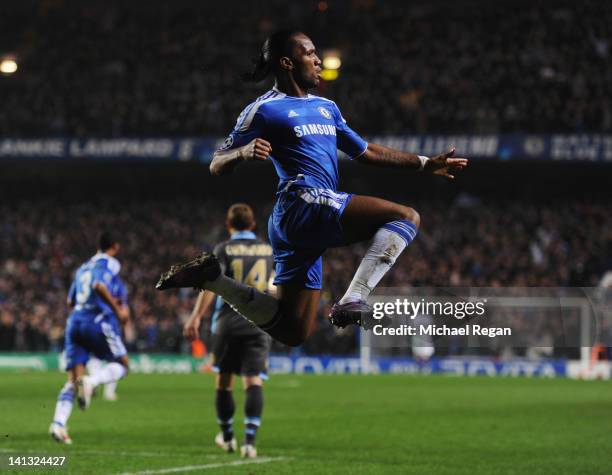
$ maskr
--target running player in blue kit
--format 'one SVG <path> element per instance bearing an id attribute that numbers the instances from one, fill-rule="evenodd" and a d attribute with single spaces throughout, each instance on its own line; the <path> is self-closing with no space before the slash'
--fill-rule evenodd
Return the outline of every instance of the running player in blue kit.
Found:
<path id="1" fill-rule="evenodd" d="M 321 62 L 311 39 L 299 31 L 279 31 L 265 41 L 253 71 L 244 79 L 258 83 L 273 74 L 276 80 L 274 88 L 246 107 L 238 118 L 235 128 L 214 156 L 210 168 L 212 175 L 228 174 L 243 161 L 271 159 L 280 178 L 273 212 L 269 220 L 269 238 L 273 247 L 276 270 L 275 284 L 278 290 L 276 298 L 222 275 L 218 262 L 212 254 L 204 254 L 185 264 L 174 266 L 162 275 L 157 285 L 158 290 L 185 287 L 205 288 L 219 295 L 242 315 L 284 344 L 298 346 L 309 336 L 319 304 L 322 281 L 322 255 L 326 249 L 368 240 L 372 242 L 344 296 L 331 309 L 330 322 L 339 327 L 360 323 L 372 310 L 366 299 L 405 248 L 416 237 L 420 222 L 419 214 L 412 208 L 378 198 L 345 193 L 337 190 L 338 175 L 337 150 L 341 150 L 354 160 L 373 165 L 428 172 L 452 179 L 452 171 L 464 168 L 469 162 L 463 158 L 452 158 L 455 150 L 430 158 L 366 142 L 349 127 L 333 101 L 309 94 L 320 82 Z"/>
<path id="2" fill-rule="evenodd" d="M 67 423 L 72 411 L 73 401 L 76 395 L 80 409 L 88 409 L 95 386 L 118 381 L 127 374 L 129 364 L 126 349 L 122 340 L 119 322 L 129 319 L 129 308 L 113 296 L 112 291 L 117 282 L 120 266 L 116 256 L 120 248 L 118 241 L 109 233 L 101 233 L 98 245 L 98 252 L 78 269 L 68 297 L 68 306 L 75 308 L 69 317 L 65 332 L 65 351 L 68 380 L 59 393 L 53 419 L 49 429 L 50 436 L 60 443 L 71 444 L 72 440 L 68 434 Z M 85 376 L 85 366 L 89 359 L 90 354 L 109 362 L 101 371 L 90 376 Z"/>

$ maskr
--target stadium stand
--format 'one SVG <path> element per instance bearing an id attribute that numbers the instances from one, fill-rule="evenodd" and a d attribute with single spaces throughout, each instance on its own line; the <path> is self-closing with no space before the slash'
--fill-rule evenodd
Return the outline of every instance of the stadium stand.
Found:
<path id="1" fill-rule="evenodd" d="M 321 52 L 331 48 L 341 51 L 340 79 L 324 83 L 321 94 L 337 101 L 353 128 L 363 134 L 611 132 L 612 122 L 610 42 L 612 19 L 612 4 L 591 1 L 437 2 L 409 5 L 402 1 L 342 0 L 331 2 L 222 2 L 196 2 L 191 0 L 114 3 L 59 0 L 41 2 L 12 0 L 0 6 L 0 54 L 13 54 L 19 61 L 19 74 L 0 77 L 3 94 L 0 137 L 144 137 L 223 136 L 228 132 L 241 109 L 266 87 L 242 84 L 238 76 L 247 69 L 263 38 L 277 26 L 298 25 L 314 38 Z M 74 267 L 93 252 L 92 245 L 99 227 L 113 226 L 125 240 L 121 258 L 134 312 L 138 317 L 126 336 L 132 351 L 185 351 L 179 328 L 193 305 L 194 293 L 156 294 L 152 285 L 162 269 L 223 239 L 223 210 L 228 205 L 193 193 L 170 201 L 140 196 L 137 190 L 97 202 L 70 197 L 70 185 L 62 184 L 64 197 L 4 194 L 0 207 L 0 350 L 58 350 L 67 313 L 64 300 Z M 585 196 L 532 201 L 476 192 L 465 186 L 460 194 L 409 199 L 425 219 L 421 234 L 382 285 L 565 286 L 594 286 L 612 266 L 610 247 L 612 236 L 608 199 Z M 356 346 L 354 331 L 335 332 L 324 320 L 330 304 L 342 294 L 364 250 L 357 247 L 328 251 L 325 272 L 326 289 L 320 314 L 320 327 L 303 351 L 351 353 Z M 252 203 L 263 229 L 272 200 L 258 195 Z M 547 181 L 548 174 L 541 169 L 531 182 Z M 368 192 L 368 185 L 350 190 Z M 40 191 L 38 182 L 29 189 Z"/>
<path id="2" fill-rule="evenodd" d="M 109 226 L 124 237 L 121 254 L 122 274 L 129 285 L 131 307 L 136 318 L 127 338 L 133 350 L 181 352 L 181 323 L 189 316 L 195 297 L 195 292 L 156 293 L 153 286 L 161 270 L 224 239 L 224 204 L 209 200 L 204 203 L 193 197 L 177 198 L 171 201 L 113 196 L 104 202 L 72 204 L 50 199 L 21 202 L 17 205 L 0 205 L 3 222 L 1 238 L 2 262 L 0 269 L 0 350 L 46 350 L 59 348 L 67 312 L 65 298 L 75 267 L 92 253 L 97 230 Z M 612 241 L 612 229 L 607 204 L 587 201 L 557 202 L 535 206 L 531 203 L 485 200 L 461 193 L 450 204 L 441 199 L 414 204 L 428 220 L 419 237 L 381 285 L 391 287 L 409 283 L 416 286 L 596 286 L 609 263 L 608 243 Z M 351 331 L 338 333 L 324 321 L 330 306 L 342 294 L 364 252 L 360 246 L 327 251 L 325 265 L 325 291 L 318 332 L 305 347 L 304 351 L 351 353 L 356 343 Z M 270 201 L 253 206 L 261 211 L 257 221 L 264 224 Z"/>
<path id="3" fill-rule="evenodd" d="M 243 107 L 261 92 L 261 87 L 243 85 L 238 77 L 247 70 L 264 37 L 274 28 L 295 24 L 312 36 L 322 53 L 330 47 L 341 52 L 342 65 L 339 80 L 325 84 L 322 94 L 338 102 L 351 125 L 361 133 L 502 132 L 556 132 L 611 131 L 612 123 L 610 40 L 612 20 L 612 5 L 605 2 L 537 1 L 460 3 L 443 1 L 407 5 L 403 1 L 345 0 L 330 2 L 286 2 L 275 0 L 262 3 L 188 1 L 115 3 L 60 0 L 51 2 L 3 2 L 4 11 L 0 18 L 0 43 L 4 52 L 17 55 L 20 75 L 3 80 L 3 112 L 0 116 L 0 134 L 6 136 L 89 136 L 224 135 Z M 227 31 L 240 31 L 240 35 L 228 35 Z"/>

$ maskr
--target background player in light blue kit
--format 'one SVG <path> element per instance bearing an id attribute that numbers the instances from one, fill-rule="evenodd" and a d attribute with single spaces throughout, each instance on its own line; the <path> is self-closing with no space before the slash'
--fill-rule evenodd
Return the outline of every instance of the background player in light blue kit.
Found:
<path id="1" fill-rule="evenodd" d="M 120 270 L 119 261 L 115 258 L 120 248 L 118 241 L 108 233 L 103 233 L 99 240 L 98 252 L 77 270 L 73 285 L 69 294 L 68 305 L 75 308 L 69 317 L 65 333 L 65 351 L 68 380 L 59 393 L 53 420 L 49 430 L 52 437 L 59 442 L 69 444 L 73 442 L 67 432 L 67 422 L 72 410 L 73 402 L 76 393 L 80 408 L 85 409 L 89 406 L 92 394 L 96 386 L 119 380 L 127 374 L 128 366 L 127 352 L 121 339 L 118 319 L 127 320 L 129 313 L 127 306 L 120 304 L 113 296 L 111 291 Z M 90 376 L 85 376 L 85 366 L 91 354 L 110 363 L 99 372 Z"/>
<path id="2" fill-rule="evenodd" d="M 186 264 L 172 268 L 160 278 L 156 288 L 191 287 L 205 288 L 219 295 L 239 312 L 281 342 L 292 346 L 299 345 L 308 337 L 317 312 L 322 284 L 322 255 L 327 249 L 372 239 L 371 244 L 344 296 L 332 308 L 329 321 L 340 327 L 353 323 L 361 323 L 363 317 L 372 313 L 367 301 L 368 296 L 404 249 L 416 236 L 420 223 L 419 214 L 412 208 L 374 197 L 355 195 L 337 191 L 338 176 L 337 149 L 341 150 L 352 159 L 372 165 L 423 171 L 453 179 L 452 171 L 468 166 L 465 158 L 452 158 L 455 149 L 432 158 L 399 151 L 367 142 L 350 129 L 334 102 L 308 93 L 320 83 L 321 61 L 310 38 L 298 31 L 280 31 L 265 41 L 253 71 L 244 78 L 256 83 L 273 74 L 276 81 L 274 88 L 245 108 L 222 148 L 215 153 L 210 168 L 214 175 L 227 174 L 245 160 L 271 160 L 280 179 L 273 212 L 269 220 L 269 236 L 274 252 L 278 299 L 222 275 L 218 261 L 213 255 L 205 254 Z"/>
<path id="3" fill-rule="evenodd" d="M 256 437 L 261 423 L 263 410 L 263 380 L 266 373 L 271 340 L 266 333 L 240 316 L 226 303 L 208 290 L 199 295 L 191 316 L 184 326 L 184 336 L 192 341 L 199 337 L 199 328 L 203 316 L 216 300 L 217 304 L 210 331 L 214 334 L 213 352 L 214 366 L 217 372 L 215 380 L 216 392 L 215 403 L 217 418 L 221 431 L 215 438 L 216 445 L 227 452 L 237 451 L 237 442 L 234 436 L 233 421 L 235 406 L 232 392 L 234 375 L 241 375 L 245 394 L 244 414 L 245 418 L 245 437 L 239 451 L 243 457 L 253 458 L 257 456 Z M 256 222 L 251 207 L 242 203 L 236 203 L 229 208 L 226 220 L 226 227 L 231 239 L 217 245 L 213 252 L 219 260 L 226 275 L 269 293 L 275 291 L 272 283 L 274 270 L 271 246 L 255 235 Z"/>

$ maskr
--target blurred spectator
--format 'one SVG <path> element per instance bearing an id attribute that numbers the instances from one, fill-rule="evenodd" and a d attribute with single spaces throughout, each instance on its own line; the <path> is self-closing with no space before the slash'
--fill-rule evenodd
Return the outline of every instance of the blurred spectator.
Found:
<path id="1" fill-rule="evenodd" d="M 181 351 L 181 324 L 192 307 L 196 294 L 189 289 L 179 292 L 156 292 L 154 285 L 160 273 L 172 264 L 198 254 L 199 250 L 226 237 L 223 227 L 225 206 L 209 199 L 204 202 L 197 196 L 184 196 L 175 200 L 144 198 L 136 200 L 117 196 L 104 198 L 101 203 L 85 202 L 68 203 L 53 198 L 0 204 L 4 224 L 0 236 L 0 350 L 56 350 L 62 345 L 61 332 L 69 311 L 66 306 L 66 294 L 77 266 L 94 253 L 97 235 L 101 229 L 112 228 L 122 238 L 121 273 L 128 286 L 134 322 L 127 329 L 129 347 L 140 351 Z M 418 238 L 400 258 L 380 285 L 390 287 L 411 286 L 479 286 L 483 287 L 596 286 L 604 273 L 608 247 L 612 239 L 612 223 L 607 203 L 580 201 L 546 203 L 494 200 L 489 197 L 466 199 L 463 195 L 450 208 L 445 197 L 412 203 L 427 219 Z M 330 304 L 342 295 L 364 253 L 364 244 L 346 248 L 330 249 L 324 259 L 324 286 L 316 333 L 302 349 L 308 353 L 350 353 L 357 347 L 355 328 L 339 332 L 326 322 Z M 252 202 L 261 224 L 272 203 Z"/>
<path id="2" fill-rule="evenodd" d="M 15 75 L 0 75 L 3 105 L 0 115 L 0 136 L 194 136 L 227 134 L 242 109 L 270 85 L 244 85 L 239 79 L 272 29 L 294 25 L 311 35 L 322 56 L 329 47 L 340 51 L 342 62 L 339 80 L 323 83 L 318 93 L 336 101 L 353 127 L 362 134 L 462 132 L 611 132 L 612 124 L 612 63 L 609 58 L 612 33 L 612 3 L 592 1 L 413 2 L 394 0 L 337 0 L 318 10 L 316 1 L 218 2 L 122 2 L 60 0 L 33 2 L 4 1 L 0 18 L 0 53 L 14 53 L 20 66 Z M 126 328 L 128 348 L 140 351 L 180 351 L 180 327 L 195 298 L 194 292 L 160 293 L 152 289 L 160 272 L 224 238 L 224 208 L 213 200 L 188 197 L 169 201 L 129 196 L 77 203 L 51 199 L 0 203 L 0 350 L 59 350 L 67 313 L 65 295 L 76 267 L 93 254 L 98 231 L 111 226 L 122 238 L 122 275 L 128 284 L 134 321 Z M 462 194 L 451 207 L 444 199 L 410 202 L 427 218 L 418 238 L 380 285 L 388 286 L 595 286 L 611 265 L 612 227 L 608 202 L 581 200 L 529 203 Z M 342 295 L 366 249 L 361 245 L 327 251 L 324 270 L 325 286 L 315 334 L 303 348 L 304 352 L 349 354 L 356 346 L 356 329 L 334 330 L 325 319 L 331 303 Z M 265 223 L 271 202 L 254 202 L 260 224 Z"/>
<path id="3" fill-rule="evenodd" d="M 575 132 L 612 130 L 612 63 L 610 59 L 610 40 L 612 33 L 612 3 L 599 1 L 519 1 L 425 2 L 336 0 L 320 11 L 316 1 L 290 2 L 275 0 L 264 2 L 178 0 L 174 2 L 117 2 L 59 0 L 32 4 L 11 0 L 4 3 L 0 23 L 0 41 L 4 51 L 16 54 L 20 69 L 12 76 L 0 76 L 3 97 L 0 136 L 225 135 L 242 109 L 269 86 L 245 86 L 239 79 L 271 29 L 296 25 L 312 37 L 322 56 L 329 47 L 341 52 L 342 62 L 339 80 L 323 84 L 318 92 L 336 101 L 353 127 L 361 133 L 458 132 Z"/>

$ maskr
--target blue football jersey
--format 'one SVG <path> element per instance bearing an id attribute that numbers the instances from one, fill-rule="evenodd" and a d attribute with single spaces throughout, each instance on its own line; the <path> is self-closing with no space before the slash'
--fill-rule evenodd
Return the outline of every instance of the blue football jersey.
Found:
<path id="1" fill-rule="evenodd" d="M 113 297 L 118 300 L 121 304 L 126 305 L 128 304 L 128 297 L 127 288 L 125 284 L 121 278 L 117 275 L 114 279 L 110 290 Z"/>
<path id="2" fill-rule="evenodd" d="M 285 95 L 276 89 L 272 89 L 245 108 L 238 118 L 235 128 L 223 144 L 220 150 L 226 150 L 245 145 L 257 137 L 271 142 L 272 150 L 270 157 L 280 179 L 278 191 L 285 189 L 289 181 L 303 187 L 337 190 L 338 180 L 337 150 L 341 150 L 351 158 L 357 157 L 365 152 L 368 144 L 347 125 L 336 104 L 330 100 L 312 95 L 303 98 Z"/>
<path id="3" fill-rule="evenodd" d="M 69 299 L 75 303 L 75 311 L 85 311 L 94 313 L 107 312 L 113 311 L 92 287 L 98 282 L 103 282 L 112 294 L 113 283 L 118 276 L 120 265 L 117 259 L 101 252 L 91 258 L 78 269 L 73 283 L 69 292 Z"/>

